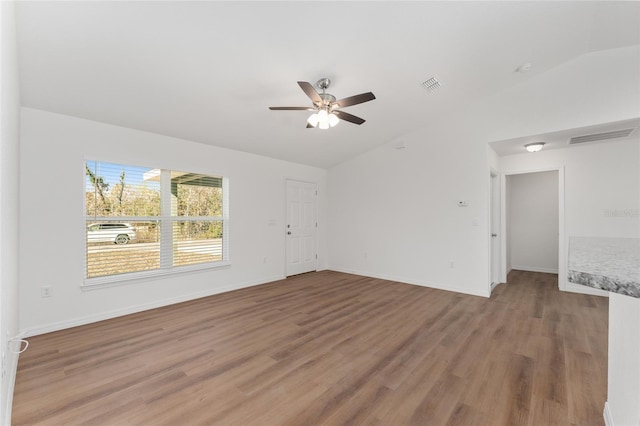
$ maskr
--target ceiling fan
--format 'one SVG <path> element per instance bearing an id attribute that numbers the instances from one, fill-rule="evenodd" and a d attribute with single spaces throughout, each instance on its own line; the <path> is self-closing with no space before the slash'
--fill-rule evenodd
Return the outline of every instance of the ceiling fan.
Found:
<path id="1" fill-rule="evenodd" d="M 340 110 L 342 108 L 367 102 L 376 99 L 373 93 L 369 92 L 356 95 L 337 100 L 336 97 L 326 92 L 331 83 L 330 78 L 324 78 L 317 81 L 316 86 L 323 91 L 319 93 L 310 82 L 298 81 L 298 84 L 308 97 L 312 100 L 313 106 L 305 107 L 269 107 L 270 110 L 302 110 L 315 111 L 307 120 L 307 128 L 314 128 L 327 129 L 334 126 L 341 120 L 347 121 L 355 124 L 360 125 L 366 121 L 364 119 Z"/>

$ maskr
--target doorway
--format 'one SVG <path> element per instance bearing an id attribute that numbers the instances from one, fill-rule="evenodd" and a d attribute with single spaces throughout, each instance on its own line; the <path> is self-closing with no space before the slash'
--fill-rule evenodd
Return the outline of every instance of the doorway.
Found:
<path id="1" fill-rule="evenodd" d="M 316 183 L 293 180 L 286 180 L 286 276 L 290 276 L 317 270 L 317 187 Z"/>
<path id="2" fill-rule="evenodd" d="M 500 187 L 502 191 L 501 222 L 502 271 L 504 280 L 511 269 L 558 274 L 558 285 L 560 290 L 565 290 L 566 282 L 566 252 L 564 222 L 564 168 L 552 168 L 554 169 L 533 170 L 504 173 Z"/>

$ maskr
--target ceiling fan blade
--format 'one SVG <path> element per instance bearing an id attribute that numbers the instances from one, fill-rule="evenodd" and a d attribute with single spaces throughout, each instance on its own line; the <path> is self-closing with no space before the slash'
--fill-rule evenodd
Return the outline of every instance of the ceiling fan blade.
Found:
<path id="1" fill-rule="evenodd" d="M 315 110 L 314 108 L 310 107 L 269 107 L 270 110 L 307 110 L 311 111 Z"/>
<path id="2" fill-rule="evenodd" d="M 352 96 L 335 101 L 338 107 L 341 108 L 366 102 L 376 99 L 374 94 L 372 92 L 364 93 Z"/>
<path id="3" fill-rule="evenodd" d="M 363 124 L 366 120 L 343 111 L 334 110 L 333 113 L 338 116 L 339 119 L 353 123 L 359 125 Z"/>
<path id="4" fill-rule="evenodd" d="M 305 93 L 314 103 L 315 104 L 320 104 L 323 102 L 322 99 L 318 93 L 314 88 L 313 85 L 308 82 L 300 81 L 298 81 L 298 84 Z"/>

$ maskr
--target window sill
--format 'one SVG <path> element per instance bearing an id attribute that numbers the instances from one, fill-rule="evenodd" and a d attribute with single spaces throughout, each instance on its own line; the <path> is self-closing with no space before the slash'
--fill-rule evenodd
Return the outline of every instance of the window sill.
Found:
<path id="1" fill-rule="evenodd" d="M 227 268 L 232 264 L 228 261 L 222 261 L 220 262 L 176 267 L 169 269 L 161 269 L 123 274 L 93 278 L 85 278 L 81 286 L 82 291 L 88 291 L 117 286 L 134 284 L 134 281 L 147 281 L 152 278 L 167 278 L 182 275 L 189 272 Z"/>

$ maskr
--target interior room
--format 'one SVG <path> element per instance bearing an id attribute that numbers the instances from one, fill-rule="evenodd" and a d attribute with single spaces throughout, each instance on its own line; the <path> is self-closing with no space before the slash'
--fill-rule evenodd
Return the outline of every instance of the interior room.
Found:
<path id="1" fill-rule="evenodd" d="M 550 171 L 507 175 L 505 189 L 506 208 L 507 272 L 513 269 L 528 271 L 558 274 L 558 230 L 559 224 L 558 189 L 559 182 L 557 169 Z"/>
<path id="2" fill-rule="evenodd" d="M 0 345 L 2 356 L 0 424 L 231 424 L 280 425 L 573 424 L 640 425 L 640 2 L 369 2 L 121 1 L 117 2 L 1 1 L 0 6 Z"/>

